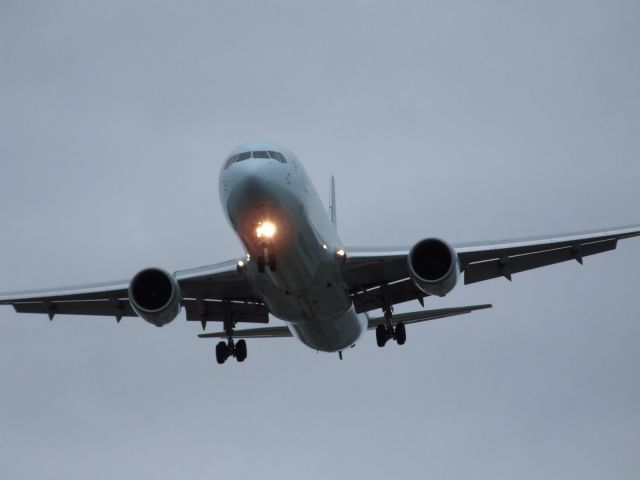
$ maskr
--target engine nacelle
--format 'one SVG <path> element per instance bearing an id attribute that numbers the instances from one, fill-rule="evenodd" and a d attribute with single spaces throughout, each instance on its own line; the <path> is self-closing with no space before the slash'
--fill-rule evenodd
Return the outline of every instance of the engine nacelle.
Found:
<path id="1" fill-rule="evenodd" d="M 179 285 L 173 276 L 161 269 L 155 268 L 149 268 L 141 271 L 134 276 L 129 285 L 129 300 L 134 311 L 147 322 L 160 327 L 169 323 L 176 318 L 181 309 L 181 294 Z"/>
<path id="2" fill-rule="evenodd" d="M 457 255 L 451 246 L 445 241 L 435 238 L 428 238 L 420 241 L 411 248 L 408 257 L 408 266 L 411 278 L 419 289 L 430 295 L 439 296 L 444 296 L 452 290 L 457 283 L 459 268 Z"/>

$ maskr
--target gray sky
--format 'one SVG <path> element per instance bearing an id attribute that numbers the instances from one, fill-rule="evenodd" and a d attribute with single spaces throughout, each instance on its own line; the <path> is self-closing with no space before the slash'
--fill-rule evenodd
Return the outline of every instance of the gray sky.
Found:
<path id="1" fill-rule="evenodd" d="M 157 265 L 171 270 L 224 260 L 242 253 L 218 203 L 217 174 L 226 153 L 245 140 L 266 139 L 286 145 L 300 156 L 320 192 L 328 193 L 328 175 L 337 175 L 340 229 L 345 244 L 409 245 L 430 234 L 456 242 L 554 233 L 640 222 L 640 4 L 636 1 L 470 2 L 370 2 L 120 1 L 101 2 L 0 0 L 0 291 L 128 278 L 144 266 Z M 502 279 L 455 289 L 448 298 L 429 300 L 432 307 L 492 302 L 495 309 L 409 328 L 407 345 L 378 349 L 370 334 L 339 363 L 337 355 L 317 354 L 292 340 L 250 341 L 247 363 L 216 366 L 212 343 L 195 338 L 201 327 L 179 319 L 161 330 L 134 318 L 117 325 L 112 319 L 18 316 L 9 307 L 0 309 L 0 479 L 222 478 L 389 478 L 635 478 L 640 468 L 640 320 L 640 240 L 626 240 L 615 252 L 515 276 L 512 284 Z"/>

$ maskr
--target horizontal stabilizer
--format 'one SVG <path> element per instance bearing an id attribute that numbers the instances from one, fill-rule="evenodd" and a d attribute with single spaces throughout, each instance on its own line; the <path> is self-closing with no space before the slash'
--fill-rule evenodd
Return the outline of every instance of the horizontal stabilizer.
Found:
<path id="1" fill-rule="evenodd" d="M 422 311 L 413 312 L 393 315 L 391 322 L 394 324 L 400 323 L 409 324 L 422 322 L 437 319 L 466 314 L 476 310 L 491 308 L 492 304 L 482 304 L 484 305 L 479 305 L 459 307 Z M 385 324 L 385 318 L 381 317 L 369 318 L 368 329 L 375 329 L 378 325 Z"/>
<path id="2" fill-rule="evenodd" d="M 277 338 L 292 337 L 290 330 L 285 326 L 281 326 L 277 327 L 268 327 L 238 330 L 233 332 L 233 338 Z M 227 338 L 227 333 L 223 331 L 221 332 L 216 332 L 200 334 L 197 336 L 200 338 Z"/>

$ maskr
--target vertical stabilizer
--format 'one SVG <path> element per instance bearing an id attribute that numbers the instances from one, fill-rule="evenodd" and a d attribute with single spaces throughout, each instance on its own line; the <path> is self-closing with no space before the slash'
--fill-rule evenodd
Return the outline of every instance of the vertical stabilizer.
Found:
<path id="1" fill-rule="evenodd" d="M 335 180 L 334 176 L 331 176 L 330 185 L 330 201 L 329 210 L 330 218 L 333 224 L 337 227 L 336 201 L 335 184 Z"/>

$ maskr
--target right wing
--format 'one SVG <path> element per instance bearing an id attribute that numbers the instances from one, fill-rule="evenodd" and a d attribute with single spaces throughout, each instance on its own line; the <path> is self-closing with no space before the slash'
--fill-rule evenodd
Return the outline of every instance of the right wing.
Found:
<path id="1" fill-rule="evenodd" d="M 232 322 L 245 322 L 268 323 L 268 310 L 260 298 L 256 296 L 246 279 L 237 272 L 235 259 L 221 263 L 175 272 L 173 276 L 181 287 L 182 303 L 186 310 L 187 320 L 199 321 L 204 325 L 209 321 L 224 321 L 226 315 L 230 315 Z M 128 280 L 114 282 L 50 289 L 15 292 L 0 294 L 0 304 L 12 305 L 18 313 L 36 313 L 47 314 L 51 320 L 56 314 L 66 314 L 92 316 L 113 316 L 119 321 L 122 317 L 136 317 L 128 298 Z"/>

